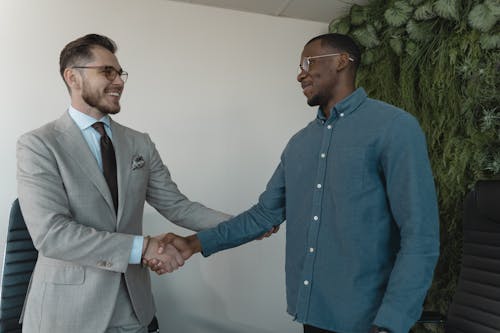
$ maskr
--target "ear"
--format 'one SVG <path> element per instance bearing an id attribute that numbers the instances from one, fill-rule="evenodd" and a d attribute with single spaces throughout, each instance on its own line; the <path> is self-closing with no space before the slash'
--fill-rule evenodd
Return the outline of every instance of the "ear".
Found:
<path id="1" fill-rule="evenodd" d="M 337 58 L 337 71 L 341 71 L 345 69 L 349 68 L 350 65 L 349 54 L 345 53 L 341 53 Z"/>
<path id="2" fill-rule="evenodd" d="M 80 89 L 81 85 L 81 79 L 82 81 L 81 75 L 77 70 L 70 68 L 66 68 L 63 73 L 64 81 L 65 79 L 66 84 L 70 87 L 71 91 Z"/>

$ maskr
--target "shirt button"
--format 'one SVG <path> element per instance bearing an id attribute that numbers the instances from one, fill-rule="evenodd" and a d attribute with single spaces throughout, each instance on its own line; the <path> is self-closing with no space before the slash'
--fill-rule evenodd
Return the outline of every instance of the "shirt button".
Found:
<path id="1" fill-rule="evenodd" d="M 321 184 L 317 184 L 317 188 L 319 189 L 323 186 Z"/>
<path id="2" fill-rule="evenodd" d="M 332 127 L 332 125 L 328 125 L 327 128 L 327 129 L 331 129 Z"/>
<path id="3" fill-rule="evenodd" d="M 325 158 L 326 156 L 325 152 L 324 154 L 323 152 L 320 156 L 322 157 L 320 158 Z"/>
<path id="4" fill-rule="evenodd" d="M 312 248 L 309 248 L 309 252 L 312 253 L 314 252 L 314 248 L 310 247 Z"/>
<path id="5" fill-rule="evenodd" d="M 343 117 L 344 115 L 344 113 L 340 113 L 340 117 Z"/>
<path id="6" fill-rule="evenodd" d="M 319 218 L 318 216 L 314 216 L 313 218 L 316 222 Z"/>
<path id="7" fill-rule="evenodd" d="M 305 286 L 309 285 L 309 281 L 307 280 L 306 280 L 303 282 Z"/>

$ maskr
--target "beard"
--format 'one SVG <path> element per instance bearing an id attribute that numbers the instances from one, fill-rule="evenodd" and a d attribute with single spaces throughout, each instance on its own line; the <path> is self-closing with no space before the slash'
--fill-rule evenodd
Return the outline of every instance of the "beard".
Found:
<path id="1" fill-rule="evenodd" d="M 325 96 L 319 93 L 317 93 L 309 97 L 307 100 L 307 104 L 312 107 L 316 106 L 320 106 L 324 105 L 328 102 L 328 98 Z"/>
<path id="2" fill-rule="evenodd" d="M 105 97 L 104 93 L 100 93 L 97 91 L 93 91 L 89 86 L 85 80 L 82 86 L 82 99 L 90 106 L 96 109 L 105 114 L 116 114 L 120 112 L 120 106 L 119 102 L 115 104 L 116 103 L 106 103 Z"/>

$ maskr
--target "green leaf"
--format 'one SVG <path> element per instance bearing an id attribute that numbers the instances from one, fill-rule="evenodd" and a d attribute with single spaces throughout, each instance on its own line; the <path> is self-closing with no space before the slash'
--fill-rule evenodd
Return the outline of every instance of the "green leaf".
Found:
<path id="1" fill-rule="evenodd" d="M 383 22 L 379 20 L 376 20 L 372 22 L 373 27 L 374 27 L 377 32 L 385 28 L 384 22 Z"/>
<path id="2" fill-rule="evenodd" d="M 439 16 L 446 19 L 459 20 L 458 6 L 459 6 L 458 0 L 438 0 L 434 2 L 433 8 L 435 13 Z"/>
<path id="3" fill-rule="evenodd" d="M 418 23 L 413 20 L 409 20 L 406 26 L 406 30 L 410 38 L 415 41 L 426 41 L 430 40 L 433 36 L 432 31 L 432 24 L 430 24 L 426 22 Z"/>
<path id="4" fill-rule="evenodd" d="M 357 41 L 364 47 L 369 49 L 377 46 L 381 43 L 377 36 L 375 29 L 372 25 L 366 25 L 365 27 L 359 28 L 353 31 L 352 34 Z"/>
<path id="5" fill-rule="evenodd" d="M 399 56 L 402 54 L 403 48 L 403 41 L 398 37 L 394 37 L 389 40 L 389 45 L 390 45 L 392 50 Z"/>
<path id="6" fill-rule="evenodd" d="M 493 15 L 497 16 L 497 19 L 499 15 L 500 17 L 500 2 L 497 0 L 486 0 L 484 4 L 492 11 Z"/>
<path id="7" fill-rule="evenodd" d="M 436 17 L 436 13 L 433 11 L 433 7 L 432 2 L 426 2 L 415 10 L 413 17 L 417 20 L 428 20 Z"/>
<path id="8" fill-rule="evenodd" d="M 481 48 L 485 50 L 499 49 L 500 47 L 500 33 L 494 34 L 492 35 L 484 33 L 480 36 L 479 42 L 480 41 Z"/>
<path id="9" fill-rule="evenodd" d="M 490 30 L 497 22 L 498 18 L 489 7 L 485 4 L 480 4 L 475 6 L 471 11 L 468 16 L 468 21 L 470 26 L 481 31 L 485 32 Z"/>
<path id="10" fill-rule="evenodd" d="M 410 40 L 409 40 L 406 45 L 405 51 L 411 56 L 412 56 L 416 55 L 419 49 L 418 44 Z"/>
<path id="11" fill-rule="evenodd" d="M 385 11 L 384 16 L 389 25 L 395 27 L 399 27 L 405 24 L 410 18 L 414 8 L 404 1 L 396 1 L 393 6 L 389 8 Z"/>
<path id="12" fill-rule="evenodd" d="M 366 7 L 360 6 L 355 4 L 351 6 L 350 15 L 351 24 L 358 26 L 362 24 L 366 21 L 367 17 L 367 12 Z"/>
<path id="13" fill-rule="evenodd" d="M 370 49 L 365 51 L 361 59 L 363 59 L 361 61 L 363 65 L 370 65 L 374 63 L 375 63 L 382 58 L 382 52 L 378 49 Z"/>
<path id="14" fill-rule="evenodd" d="M 350 28 L 349 18 L 347 15 L 347 17 L 339 19 L 333 20 L 329 25 L 329 32 L 331 33 L 335 33 L 346 34 L 349 32 Z"/>
<path id="15" fill-rule="evenodd" d="M 497 107 L 494 108 L 490 110 L 483 109 L 483 116 L 481 120 L 481 129 L 483 132 L 493 128 L 495 127 L 495 125 L 500 123 L 500 113 L 498 110 L 497 112 Z"/>

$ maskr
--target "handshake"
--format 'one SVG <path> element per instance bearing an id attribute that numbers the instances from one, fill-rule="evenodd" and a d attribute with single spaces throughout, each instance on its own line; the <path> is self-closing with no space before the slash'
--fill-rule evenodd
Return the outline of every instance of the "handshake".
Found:
<path id="1" fill-rule="evenodd" d="M 185 264 L 183 263 L 194 254 L 202 251 L 201 243 L 195 234 L 185 237 L 180 236 L 173 233 L 168 233 L 152 237 L 146 236 L 144 240 L 142 254 L 142 263 L 143 267 L 148 267 L 159 275 L 173 272 Z M 279 226 L 275 226 L 270 230 L 257 239 L 267 238 L 279 230 Z"/>
<path id="2" fill-rule="evenodd" d="M 142 262 L 143 267 L 148 267 L 153 271 L 160 275 L 166 273 L 170 273 L 176 270 L 180 267 L 184 265 L 185 260 L 189 259 L 194 254 L 201 251 L 201 245 L 195 234 L 187 237 L 183 237 L 172 233 L 168 233 L 152 237 L 146 236 L 143 243 Z"/>

